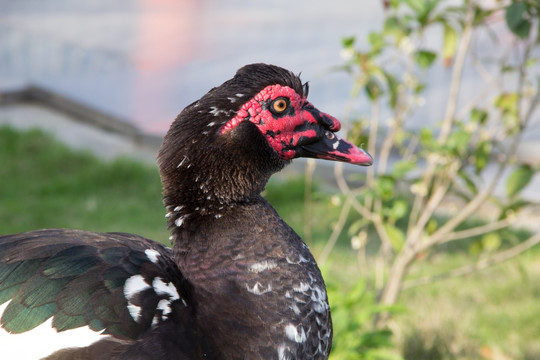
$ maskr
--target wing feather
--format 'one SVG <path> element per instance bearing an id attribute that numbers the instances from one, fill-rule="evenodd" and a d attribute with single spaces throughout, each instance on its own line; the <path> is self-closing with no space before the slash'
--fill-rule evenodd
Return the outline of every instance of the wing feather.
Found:
<path id="1" fill-rule="evenodd" d="M 119 233 L 95 233 L 63 229 L 37 231 L 0 237 L 0 304 L 10 301 L 2 315 L 0 323 L 3 328 L 12 333 L 22 333 L 30 330 L 52 317 L 54 326 L 59 332 L 87 325 L 92 329 L 124 339 L 135 339 L 156 324 L 155 317 L 163 311 L 157 308 L 160 300 L 167 299 L 167 294 L 159 293 L 151 287 L 153 280 L 159 277 L 176 288 L 178 293 L 189 298 L 189 287 L 172 259 L 172 250 L 152 241 L 134 235 Z M 140 274 L 149 286 L 128 300 L 124 288 L 127 279 Z M 141 317 L 134 319 L 128 309 L 128 305 L 140 307 Z M 148 248 L 152 250 L 153 258 L 147 255 Z"/>

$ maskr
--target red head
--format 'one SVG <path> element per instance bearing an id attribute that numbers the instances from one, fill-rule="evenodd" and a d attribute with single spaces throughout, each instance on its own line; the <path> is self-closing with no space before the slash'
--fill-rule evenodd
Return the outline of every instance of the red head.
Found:
<path id="1" fill-rule="evenodd" d="M 242 106 L 235 116 L 224 125 L 221 130 L 222 134 L 228 132 L 244 121 L 249 121 L 256 125 L 270 144 L 283 160 L 288 160 L 298 157 L 312 157 L 347 162 L 360 165 L 371 165 L 373 160 L 368 153 L 334 134 L 339 131 L 341 126 L 338 120 L 331 116 L 318 110 L 303 96 L 290 87 L 277 84 L 267 86 L 246 102 Z"/>

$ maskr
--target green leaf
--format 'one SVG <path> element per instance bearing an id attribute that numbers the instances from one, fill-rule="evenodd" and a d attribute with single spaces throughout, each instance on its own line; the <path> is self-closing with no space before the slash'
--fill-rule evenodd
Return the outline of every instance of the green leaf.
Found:
<path id="1" fill-rule="evenodd" d="M 473 241 L 469 247 L 469 253 L 476 256 L 480 254 L 482 252 L 483 248 L 482 242 L 480 241 Z"/>
<path id="2" fill-rule="evenodd" d="M 488 118 L 488 114 L 487 112 L 483 110 L 478 108 L 475 108 L 471 110 L 470 117 L 471 121 L 475 122 L 481 125 L 485 124 Z"/>
<path id="3" fill-rule="evenodd" d="M 382 175 L 375 184 L 374 188 L 376 195 L 380 197 L 384 200 L 393 198 L 395 189 L 395 180 L 390 176 L 386 175 Z"/>
<path id="4" fill-rule="evenodd" d="M 487 18 L 493 15 L 493 13 L 497 10 L 495 9 L 485 9 L 481 7 L 477 6 L 474 6 L 475 13 L 474 18 L 474 25 L 477 26 L 483 25 Z"/>
<path id="5" fill-rule="evenodd" d="M 377 32 L 370 32 L 368 36 L 368 38 L 369 42 L 372 47 L 373 48 L 378 49 L 384 46 L 384 38 L 382 34 Z"/>
<path id="6" fill-rule="evenodd" d="M 416 62 L 420 67 L 425 69 L 430 67 L 436 59 L 437 55 L 433 52 L 425 50 L 421 50 L 416 53 L 415 58 Z"/>
<path id="7" fill-rule="evenodd" d="M 466 151 L 471 135 L 468 131 L 462 130 L 457 130 L 450 134 L 446 144 L 447 148 L 455 154 L 461 154 Z"/>
<path id="8" fill-rule="evenodd" d="M 373 101 L 377 99 L 381 96 L 382 92 L 382 89 L 378 81 L 376 80 L 372 77 L 366 84 L 365 87 L 366 92 L 370 100 Z"/>
<path id="9" fill-rule="evenodd" d="M 342 39 L 342 46 L 346 48 L 352 47 L 354 44 L 356 40 L 355 36 L 350 36 L 352 37 L 346 37 Z"/>
<path id="10" fill-rule="evenodd" d="M 357 220 L 350 225 L 348 231 L 348 235 L 351 236 L 356 235 L 363 227 L 367 225 L 368 222 L 364 218 L 360 218 L 362 219 Z"/>
<path id="11" fill-rule="evenodd" d="M 431 235 L 438 229 L 439 225 L 436 219 L 430 219 L 425 228 L 425 231 L 430 235 Z"/>
<path id="12" fill-rule="evenodd" d="M 532 178 L 535 172 L 530 166 L 526 165 L 522 165 L 515 169 L 513 173 L 508 177 L 506 184 L 506 191 L 508 197 L 513 197 L 526 187 Z"/>
<path id="13" fill-rule="evenodd" d="M 480 142 L 474 151 L 474 166 L 477 175 L 485 168 L 489 161 L 491 154 L 492 144 L 488 141 Z"/>
<path id="14" fill-rule="evenodd" d="M 387 234 L 392 247 L 394 251 L 399 252 L 402 248 L 405 242 L 405 236 L 403 232 L 403 231 L 391 224 L 388 223 L 384 225 L 384 228 Z"/>
<path id="15" fill-rule="evenodd" d="M 397 10 L 401 2 L 401 0 L 389 0 L 388 2 L 391 7 L 395 10 Z"/>
<path id="16" fill-rule="evenodd" d="M 412 161 L 408 161 L 400 160 L 394 164 L 392 174 L 395 178 L 399 179 L 405 176 L 406 175 L 417 166 L 417 163 Z"/>
<path id="17" fill-rule="evenodd" d="M 488 233 L 483 236 L 481 241 L 483 250 L 490 252 L 494 252 L 500 248 L 502 242 L 501 238 L 499 234 L 495 232 L 491 233 Z"/>
<path id="18" fill-rule="evenodd" d="M 526 62 L 526 67 L 531 68 L 535 66 L 539 63 L 539 59 L 537 58 L 528 58 Z"/>
<path id="19" fill-rule="evenodd" d="M 431 18 L 430 15 L 433 11 L 440 0 L 403 0 L 404 3 L 409 6 L 410 9 L 413 10 L 415 19 L 419 22 L 421 26 L 427 26 L 429 23 Z"/>
<path id="20" fill-rule="evenodd" d="M 391 74 L 387 72 L 383 72 L 383 74 L 386 80 L 388 89 L 390 95 L 389 104 L 392 109 L 396 108 L 397 103 L 398 91 L 399 84 L 395 77 Z"/>
<path id="21" fill-rule="evenodd" d="M 351 123 L 352 127 L 349 131 L 348 136 L 348 140 L 359 146 L 367 146 L 369 139 L 368 133 L 366 129 L 369 123 L 369 119 L 363 118 L 358 118 Z"/>
<path id="22" fill-rule="evenodd" d="M 464 181 L 467 188 L 473 195 L 476 195 L 478 193 L 478 189 L 476 185 L 476 184 L 467 173 L 463 171 L 459 171 L 458 174 L 459 177 Z"/>
<path id="23" fill-rule="evenodd" d="M 506 8 L 506 12 L 505 17 L 508 28 L 517 36 L 522 39 L 528 37 L 531 27 L 531 23 L 529 19 L 527 19 L 527 3 L 519 1 L 515 1 Z"/>
<path id="24" fill-rule="evenodd" d="M 494 103 L 495 107 L 496 107 L 502 111 L 502 116 L 503 122 L 508 133 L 513 134 L 520 130 L 519 129 L 518 105 L 519 97 L 517 93 L 504 93 L 496 98 Z"/>
<path id="25" fill-rule="evenodd" d="M 444 61 L 448 61 L 454 57 L 457 48 L 457 44 L 458 36 L 456 30 L 451 26 L 447 24 L 444 24 L 443 39 L 443 49 L 442 53 Z"/>
<path id="26" fill-rule="evenodd" d="M 393 219 L 393 220 L 397 220 L 403 218 L 409 212 L 409 208 L 408 204 L 405 200 L 399 199 L 395 201 L 394 200 L 392 207 L 390 208 L 389 217 Z"/>
<path id="27" fill-rule="evenodd" d="M 504 64 L 501 68 L 501 73 L 508 73 L 513 72 L 518 70 L 518 68 L 517 67 L 512 65 Z"/>
<path id="28" fill-rule="evenodd" d="M 527 9 L 526 3 L 519 1 L 515 1 L 506 8 L 505 18 L 507 24 L 511 29 L 518 26 L 521 22 Z"/>
<path id="29" fill-rule="evenodd" d="M 401 21 L 400 19 L 394 16 L 391 16 L 386 19 L 383 29 L 385 35 L 396 37 L 394 38 L 398 41 L 404 36 L 406 36 L 409 31 L 406 27 Z"/>
<path id="30" fill-rule="evenodd" d="M 425 127 L 421 129 L 420 134 L 420 140 L 421 144 L 425 147 L 432 143 L 433 141 L 433 131 L 429 128 Z"/>
<path id="31" fill-rule="evenodd" d="M 414 93 L 418 95 L 419 94 L 423 92 L 427 86 L 426 84 L 419 81 L 415 87 L 414 89 Z"/>
<path id="32" fill-rule="evenodd" d="M 474 152 L 474 164 L 476 173 L 479 174 L 485 167 L 488 163 L 491 155 L 492 148 L 492 144 L 488 141 L 484 141 L 479 143 Z"/>
<path id="33" fill-rule="evenodd" d="M 498 108 L 504 111 L 513 111 L 517 109 L 518 94 L 514 93 L 504 93 L 495 99 L 494 105 Z"/>
<path id="34" fill-rule="evenodd" d="M 426 6 L 426 1 L 424 0 L 403 0 L 403 2 L 411 8 L 414 12 L 418 14 L 422 14 L 425 10 Z"/>
<path id="35" fill-rule="evenodd" d="M 519 199 L 513 199 L 513 201 L 502 208 L 500 214 L 499 219 L 504 219 L 508 217 L 508 216 L 512 216 L 514 215 L 524 207 L 530 205 L 531 203 L 532 202 L 525 200 L 521 199 L 517 198 Z"/>

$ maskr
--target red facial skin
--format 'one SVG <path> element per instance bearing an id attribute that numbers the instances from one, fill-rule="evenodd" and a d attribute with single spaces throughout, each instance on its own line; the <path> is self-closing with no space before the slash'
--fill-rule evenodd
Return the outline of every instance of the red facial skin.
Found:
<path id="1" fill-rule="evenodd" d="M 366 152 L 332 134 L 340 130 L 341 125 L 337 119 L 316 109 L 306 98 L 301 96 L 290 87 L 278 85 L 272 85 L 266 87 L 242 106 L 235 116 L 225 124 L 221 130 L 222 134 L 231 130 L 247 119 L 256 125 L 282 159 L 289 160 L 299 156 L 308 156 L 348 162 L 364 165 L 371 165 L 372 159 Z M 271 111 L 272 102 L 279 98 L 286 99 L 288 107 L 283 112 Z M 306 154 L 306 146 L 317 149 L 316 153 Z M 326 148 L 315 148 L 319 143 Z"/>

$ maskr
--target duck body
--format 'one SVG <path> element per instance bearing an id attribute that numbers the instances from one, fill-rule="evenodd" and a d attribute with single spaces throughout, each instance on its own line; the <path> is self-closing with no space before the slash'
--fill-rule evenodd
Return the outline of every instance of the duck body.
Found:
<path id="1" fill-rule="evenodd" d="M 169 227 L 171 231 L 172 249 L 135 235 L 119 233 L 96 233 L 65 229 L 38 230 L 20 234 L 0 236 L 0 357 L 23 359 L 280 359 L 328 359 L 332 340 L 331 318 L 323 278 L 307 246 L 260 194 L 270 176 L 284 167 L 295 157 L 306 156 L 369 165 L 372 159 L 362 150 L 333 134 L 340 128 L 337 120 L 317 110 L 306 100 L 307 90 L 296 75 L 273 65 L 253 64 L 240 69 L 234 77 L 183 110 L 165 137 L 158 158 Z M 85 339 L 75 342 L 70 338 L 33 349 L 9 348 L 4 345 L 24 336 L 31 336 L 43 327 L 55 338 L 77 331 L 85 331 Z M 36 350 L 26 357 L 23 350 Z"/>
<path id="2" fill-rule="evenodd" d="M 207 239 L 228 239 L 222 246 L 200 247 L 204 240 L 196 242 L 196 248 L 191 248 L 186 252 L 174 252 L 183 274 L 201 286 L 195 286 L 194 290 L 208 307 L 200 310 L 200 322 L 206 331 L 216 334 L 217 347 L 221 349 L 229 348 L 232 358 L 243 358 L 243 354 L 259 354 L 260 358 L 321 359 L 328 355 L 331 344 L 331 325 L 329 309 L 323 280 L 319 270 L 308 248 L 290 227 L 286 225 L 263 198 L 242 206 L 229 216 L 225 215 L 208 228 Z M 201 271 L 201 264 L 209 264 L 208 268 Z"/>

